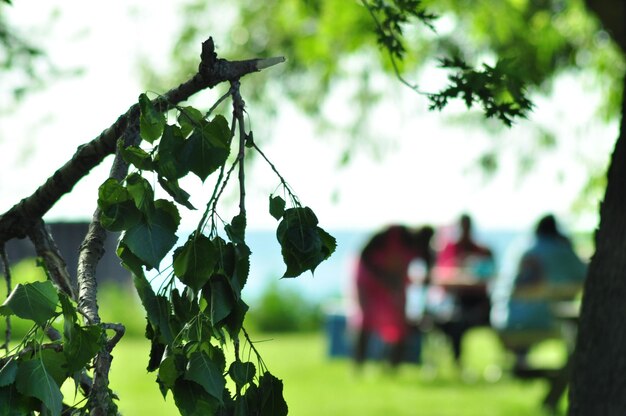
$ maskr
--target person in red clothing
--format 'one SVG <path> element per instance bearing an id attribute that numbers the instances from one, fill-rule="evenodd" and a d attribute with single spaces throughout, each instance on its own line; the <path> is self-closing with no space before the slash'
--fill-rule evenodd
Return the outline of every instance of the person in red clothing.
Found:
<path id="1" fill-rule="evenodd" d="M 475 241 L 472 232 L 472 221 L 470 215 L 464 214 L 459 219 L 459 234 L 457 240 L 447 243 L 437 256 L 436 271 L 437 283 L 443 287 L 451 300 L 453 305 L 451 314 L 438 321 L 438 325 L 451 341 L 455 362 L 459 365 L 462 353 L 462 338 L 466 331 L 474 326 L 489 325 L 490 305 L 486 281 L 492 277 L 494 267 L 492 251 L 487 247 L 481 245 Z"/>
<path id="2" fill-rule="evenodd" d="M 415 232 L 402 225 L 393 225 L 374 235 L 362 250 L 357 266 L 356 275 L 356 289 L 360 310 L 357 339 L 354 359 L 357 365 L 362 364 L 366 357 L 368 343 L 372 333 L 376 333 L 389 348 L 389 361 L 392 366 L 399 364 L 403 357 L 404 345 L 409 329 L 405 315 L 406 289 L 409 282 L 408 270 L 410 262 L 416 258 L 423 258 L 429 266 L 432 262 L 430 240 L 434 232 L 432 228 L 427 226 Z"/>

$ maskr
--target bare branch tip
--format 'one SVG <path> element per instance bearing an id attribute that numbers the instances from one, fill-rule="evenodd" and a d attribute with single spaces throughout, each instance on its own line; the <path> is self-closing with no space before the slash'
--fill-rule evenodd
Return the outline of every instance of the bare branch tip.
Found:
<path id="1" fill-rule="evenodd" d="M 256 67 L 259 71 L 272 66 L 282 63 L 286 61 L 285 57 L 281 56 L 277 57 L 273 57 L 261 59 L 257 60 Z"/>

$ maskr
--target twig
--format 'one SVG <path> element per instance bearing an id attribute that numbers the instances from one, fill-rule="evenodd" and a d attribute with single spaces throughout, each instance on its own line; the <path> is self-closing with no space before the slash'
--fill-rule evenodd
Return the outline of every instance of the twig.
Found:
<path id="1" fill-rule="evenodd" d="M 229 91 L 220 97 L 207 112 L 206 111 L 205 117 L 209 117 L 222 102 L 232 94 L 232 89 L 229 89 Z"/>
<path id="2" fill-rule="evenodd" d="M 0 246 L 0 255 L 3 265 L 3 270 L 6 284 L 7 292 L 7 298 L 10 294 L 12 289 L 10 266 L 6 252 L 5 244 L 3 242 Z M 9 352 L 9 346 L 11 338 L 11 318 L 8 314 L 5 319 L 6 324 L 5 335 L 5 342 L 1 347 L 5 349 L 5 352 L 8 356 Z"/>
<path id="3" fill-rule="evenodd" d="M 216 208 L 219 201 L 229 181 L 231 175 L 237 165 L 238 165 L 239 161 L 240 160 L 236 159 L 227 172 L 217 193 L 215 195 L 215 190 L 218 190 L 219 181 L 216 185 L 214 192 L 215 196 L 207 205 L 207 212 L 215 213 L 217 209 Z M 211 221 L 214 221 L 213 216 Z M 208 207 L 211 206 L 210 210 Z"/>
<path id="4" fill-rule="evenodd" d="M 208 216 L 212 209 L 214 209 L 213 201 L 219 199 L 218 193 L 219 187 L 218 185 L 221 183 L 224 177 L 225 168 L 225 164 L 221 165 L 216 185 L 210 198 L 206 205 L 206 208 L 201 219 L 198 224 L 195 234 L 196 238 L 199 235 L 206 224 Z M 232 95 L 232 86 L 228 92 L 218 99 L 218 101 L 214 104 L 206 115 L 207 116 L 227 97 Z M 231 135 L 234 135 L 234 116 L 231 125 Z M 228 174 L 230 176 L 230 170 Z"/>
<path id="5" fill-rule="evenodd" d="M 48 343 L 42 344 L 36 346 L 27 346 L 18 352 L 17 356 L 20 357 L 26 356 L 40 350 L 52 350 L 56 352 L 62 352 L 64 347 L 62 343 Z"/>
<path id="6" fill-rule="evenodd" d="M 239 196 L 239 214 L 242 218 L 246 219 L 245 194 L 246 196 L 245 185 L 245 154 L 247 135 L 245 131 L 245 124 L 244 115 L 245 103 L 240 93 L 240 84 L 239 80 L 231 81 L 231 87 L 233 99 L 233 117 L 236 118 L 239 129 L 239 148 L 238 155 L 239 169 L 238 176 L 240 193 Z M 239 360 L 239 338 L 238 334 L 233 340 L 236 360 Z"/>
<path id="7" fill-rule="evenodd" d="M 243 326 L 241 328 L 245 338 L 249 345 L 251 350 L 254 352 L 257 358 L 258 362 L 260 366 L 260 370 L 265 371 L 267 371 L 267 367 L 262 359 L 260 354 L 259 352 L 254 345 L 249 335 Z"/>
<path id="8" fill-rule="evenodd" d="M 76 289 L 67 270 L 66 264 L 53 238 L 46 228 L 45 223 L 41 219 L 29 231 L 28 235 L 34 245 L 37 254 L 43 261 L 48 278 L 56 285 L 59 290 L 68 295 L 71 299 L 76 300 Z"/>
<path id="9" fill-rule="evenodd" d="M 398 80 L 403 84 L 412 90 L 421 95 L 430 95 L 420 90 L 418 84 L 412 84 L 403 77 L 399 70 L 398 65 L 393 53 L 387 47 L 386 49 L 388 54 L 395 74 Z M 374 12 L 370 4 L 365 0 L 361 0 L 361 3 L 368 11 L 378 29 L 381 33 L 386 32 L 382 24 Z"/>
<path id="10" fill-rule="evenodd" d="M 300 204 L 299 200 L 289 185 L 284 178 L 279 172 L 276 167 L 269 159 L 261 149 L 257 146 L 255 142 L 252 142 L 252 146 L 261 156 L 268 164 L 272 170 L 278 177 L 282 185 L 289 195 L 289 196 L 296 205 Z"/>
<path id="11" fill-rule="evenodd" d="M 244 218 L 246 213 L 245 202 L 245 168 L 244 164 L 245 154 L 245 147 L 247 136 L 245 129 L 244 111 L 245 103 L 239 91 L 240 84 L 239 80 L 231 81 L 231 87 L 233 98 L 233 114 L 237 121 L 239 129 L 239 146 L 237 160 L 238 158 L 239 168 L 238 177 L 240 189 L 239 202 L 240 216 L 241 214 Z"/>
<path id="12" fill-rule="evenodd" d="M 102 325 L 105 330 L 113 330 L 116 334 L 106 342 L 106 348 L 111 352 L 117 344 L 125 333 L 125 329 L 124 325 L 117 323 L 104 323 Z"/>

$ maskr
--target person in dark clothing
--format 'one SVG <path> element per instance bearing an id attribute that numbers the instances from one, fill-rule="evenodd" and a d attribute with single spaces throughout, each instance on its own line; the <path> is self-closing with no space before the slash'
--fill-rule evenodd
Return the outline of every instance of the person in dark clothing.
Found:
<path id="1" fill-rule="evenodd" d="M 442 287 L 453 306 L 451 315 L 437 321 L 437 325 L 451 341 L 455 362 L 460 365 L 462 353 L 462 342 L 464 334 L 471 328 L 476 326 L 489 325 L 490 307 L 490 301 L 487 291 L 487 280 L 492 277 L 494 267 L 492 250 L 476 242 L 473 236 L 472 221 L 469 215 L 465 214 L 460 217 L 458 238 L 446 244 L 437 257 L 437 283 Z"/>

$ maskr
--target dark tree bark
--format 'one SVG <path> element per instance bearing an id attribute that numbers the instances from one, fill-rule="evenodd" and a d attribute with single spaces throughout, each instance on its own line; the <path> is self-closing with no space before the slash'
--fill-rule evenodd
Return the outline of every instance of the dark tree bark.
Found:
<path id="1" fill-rule="evenodd" d="M 626 73 L 624 79 L 621 112 L 622 116 L 619 134 L 608 171 L 606 193 L 600 208 L 600 223 L 595 235 L 596 251 L 591 260 L 583 297 L 576 348 L 574 355 L 569 397 L 569 416 L 606 415 L 626 415 Z M 613 1 L 586 0 L 588 7 L 596 13 L 619 47 L 626 53 L 626 4 L 623 0 Z"/>
<path id="2" fill-rule="evenodd" d="M 622 98 L 622 119 L 619 137 L 614 150 L 608 174 L 606 194 L 600 210 L 600 224 L 595 236 L 596 250 L 590 264 L 587 280 L 585 285 L 575 353 L 570 391 L 570 415 L 626 415 L 626 116 L 626 99 Z"/>

